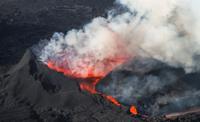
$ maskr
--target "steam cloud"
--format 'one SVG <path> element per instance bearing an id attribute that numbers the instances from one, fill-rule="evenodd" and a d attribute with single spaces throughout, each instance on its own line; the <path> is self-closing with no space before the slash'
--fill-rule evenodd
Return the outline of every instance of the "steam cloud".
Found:
<path id="1" fill-rule="evenodd" d="M 128 58 L 140 57 L 154 59 L 163 62 L 172 67 L 179 68 L 183 68 L 188 73 L 195 72 L 200 70 L 200 34 L 198 33 L 200 29 L 200 0 L 116 0 L 116 3 L 126 8 L 124 12 L 118 12 L 118 10 L 114 9 L 108 12 L 108 18 L 100 17 L 94 18 L 91 22 L 85 25 L 82 29 L 78 30 L 74 29 L 69 31 L 67 34 L 59 33 L 55 33 L 49 42 L 42 43 L 39 52 L 37 48 L 37 54 L 40 61 L 46 63 L 50 60 L 54 61 L 59 66 L 63 66 L 63 62 L 67 62 L 66 66 L 75 72 L 79 71 L 86 72 L 80 66 L 87 64 L 89 66 L 97 68 L 97 73 L 103 71 L 106 66 L 106 63 L 96 67 L 99 61 L 102 61 L 110 57 L 130 57 Z M 136 99 L 132 100 L 130 96 L 134 93 L 140 92 L 135 96 L 138 97 L 146 95 L 148 90 L 153 93 L 175 82 L 177 79 L 176 73 L 174 74 L 169 71 L 165 71 L 165 77 L 161 76 L 148 76 L 144 79 L 140 79 L 136 76 L 128 77 L 122 81 L 125 83 L 122 86 L 114 86 L 118 84 L 112 84 L 107 90 L 112 91 L 112 87 L 118 89 L 117 93 L 110 93 L 119 99 L 123 95 L 122 101 L 128 101 L 132 102 Z M 191 95 L 194 92 L 188 91 L 186 93 L 173 97 L 167 95 L 159 98 L 153 107 L 155 109 L 159 101 L 175 101 L 175 99 L 184 98 Z M 153 66 L 151 61 L 147 60 L 147 64 L 151 64 L 150 69 L 155 66 L 158 67 L 156 62 Z M 147 71 L 149 67 L 145 67 L 144 70 Z M 199 91 L 195 89 L 195 93 L 199 93 Z M 139 86 L 135 84 L 141 84 Z"/>
<path id="2" fill-rule="evenodd" d="M 82 57 L 86 55 L 92 55 L 92 61 L 87 62 L 92 66 L 98 61 L 109 57 L 113 57 L 116 55 L 125 55 L 130 57 L 139 56 L 151 57 L 162 61 L 177 67 L 183 67 L 188 72 L 199 70 L 200 40 L 199 42 L 200 37 L 198 33 L 200 26 L 200 21 L 199 8 L 200 2 L 197 0 L 149 0 L 117 0 L 116 3 L 120 4 L 129 10 L 118 15 L 114 14 L 114 10 L 109 11 L 107 18 L 99 17 L 95 18 L 88 24 L 83 27 L 83 29 L 78 30 L 74 29 L 68 32 L 66 35 L 62 33 L 55 33 L 49 43 L 44 47 L 39 55 L 40 60 L 44 62 L 50 59 L 56 61 L 58 65 L 64 60 L 69 59 L 68 54 L 64 56 L 62 52 L 72 52 L 76 53 L 76 57 L 70 57 L 72 59 L 68 65 L 72 68 L 76 70 L 78 62 L 82 62 Z"/>

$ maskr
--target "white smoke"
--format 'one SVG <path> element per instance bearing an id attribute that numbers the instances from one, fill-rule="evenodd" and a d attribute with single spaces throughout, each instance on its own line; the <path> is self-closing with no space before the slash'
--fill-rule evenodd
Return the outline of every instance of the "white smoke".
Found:
<path id="1" fill-rule="evenodd" d="M 46 62 L 50 59 L 56 61 L 58 65 L 62 62 L 68 60 L 68 65 L 73 68 L 77 67 L 77 62 L 82 62 L 82 57 L 86 55 L 92 55 L 93 58 L 89 62 L 90 66 L 95 65 L 95 62 L 103 60 L 109 57 L 113 57 L 117 55 L 125 55 L 131 57 L 136 56 L 149 56 L 167 63 L 173 66 L 182 67 L 189 72 L 199 70 L 198 56 L 200 55 L 200 37 L 198 33 L 200 29 L 200 10 L 199 8 L 200 4 L 199 0 L 117 0 L 116 2 L 128 8 L 128 11 L 118 15 L 114 15 L 110 11 L 107 18 L 100 17 L 94 18 L 91 22 L 83 27 L 83 29 L 78 30 L 74 29 L 68 32 L 66 35 L 62 33 L 55 33 L 53 37 L 47 45 L 42 50 L 39 57 L 41 61 Z M 65 52 L 73 52 L 77 55 L 71 57 L 68 55 L 64 55 Z"/>
<path id="2" fill-rule="evenodd" d="M 128 34 L 132 36 L 130 42 L 137 42 L 137 47 L 140 47 L 146 51 L 150 55 L 155 58 L 163 61 L 175 66 L 181 66 L 188 70 L 195 69 L 193 68 L 199 66 L 195 62 L 193 57 L 199 54 L 199 45 L 200 39 L 198 34 L 200 19 L 199 9 L 194 9 L 194 4 L 200 5 L 200 2 L 196 0 L 181 0 L 161 0 L 163 1 L 157 0 L 117 0 L 121 3 L 129 7 L 132 11 L 136 10 L 138 13 L 138 17 L 145 16 L 145 18 L 137 27 L 137 29 L 133 29 L 133 32 L 138 33 L 137 35 Z"/>

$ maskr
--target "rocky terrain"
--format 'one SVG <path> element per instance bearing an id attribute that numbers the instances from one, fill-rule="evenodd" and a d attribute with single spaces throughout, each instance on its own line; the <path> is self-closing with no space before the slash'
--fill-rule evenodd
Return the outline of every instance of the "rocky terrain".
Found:
<path id="1" fill-rule="evenodd" d="M 177 121 L 184 122 L 196 122 L 200 121 L 199 110 L 180 113 L 174 113 L 160 116 L 150 117 L 142 115 L 132 116 L 130 114 L 128 106 L 118 107 L 108 101 L 98 94 L 94 95 L 80 90 L 79 85 L 79 79 L 74 79 L 52 70 L 40 62 L 38 62 L 36 58 L 29 48 L 43 39 L 49 39 L 54 32 L 66 32 L 73 28 L 79 28 L 91 21 L 91 19 L 97 16 L 106 16 L 105 12 L 114 6 L 114 0 L 1 0 L 0 3 L 0 122 L 134 122 L 138 122 L 142 121 L 146 122 L 173 122 Z"/>
<path id="2" fill-rule="evenodd" d="M 6 74 L 1 77 L 0 86 L 1 90 L 0 95 L 0 121 L 11 122 L 9 121 L 26 122 L 63 122 L 61 121 L 68 122 L 110 122 L 119 120 L 119 122 L 124 121 L 140 121 L 135 118 L 130 116 L 128 113 L 128 109 L 124 108 L 125 109 L 120 108 L 109 102 L 105 99 L 99 95 L 92 95 L 79 89 L 78 79 L 69 78 L 60 73 L 51 70 L 46 66 L 37 61 L 31 51 L 27 50 L 25 54 L 19 63 L 9 70 Z"/>

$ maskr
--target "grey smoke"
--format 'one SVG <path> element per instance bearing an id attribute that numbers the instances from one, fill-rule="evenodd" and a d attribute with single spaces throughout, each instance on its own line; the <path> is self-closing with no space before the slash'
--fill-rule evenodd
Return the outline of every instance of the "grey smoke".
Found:
<path id="1" fill-rule="evenodd" d="M 126 64 L 125 64 L 113 71 L 98 84 L 97 89 L 102 92 L 106 94 L 111 95 L 118 100 L 124 104 L 131 105 L 136 105 L 139 111 L 146 113 L 153 116 L 158 115 L 179 111 L 183 111 L 189 108 L 200 106 L 200 97 L 199 92 L 200 94 L 199 84 L 196 78 L 189 75 L 190 79 L 185 78 L 187 75 L 182 68 L 173 68 L 166 64 L 154 59 L 145 58 L 137 57 L 132 61 Z M 190 85 L 194 83 L 196 85 Z"/>
<path id="2" fill-rule="evenodd" d="M 115 97 L 115 98 L 119 98 L 121 102 L 130 104 L 133 103 L 137 103 L 137 101 L 145 96 L 150 96 L 155 93 L 163 89 L 165 86 L 170 85 L 177 81 L 179 74 L 183 73 L 183 71 L 173 68 L 168 67 L 160 62 L 156 60 L 139 58 L 137 56 L 137 59 L 136 59 L 129 64 L 122 65 L 118 70 L 114 70 L 108 77 L 110 78 L 108 79 L 103 79 L 98 87 L 105 93 L 109 94 Z M 103 86 L 104 82 L 108 82 L 109 86 Z M 102 83 L 102 88 L 101 86 Z"/>

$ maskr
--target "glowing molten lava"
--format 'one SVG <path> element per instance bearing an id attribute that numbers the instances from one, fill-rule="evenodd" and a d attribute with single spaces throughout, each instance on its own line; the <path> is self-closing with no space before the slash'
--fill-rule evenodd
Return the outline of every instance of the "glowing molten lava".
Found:
<path id="1" fill-rule="evenodd" d="M 138 114 L 137 110 L 135 106 L 131 106 L 130 109 L 130 113 L 133 115 L 137 115 Z"/>
<path id="2" fill-rule="evenodd" d="M 111 96 L 105 95 L 105 98 L 112 102 L 114 104 L 118 106 L 122 106 L 121 105 L 116 99 Z"/>
<path id="3" fill-rule="evenodd" d="M 67 63 L 68 62 L 64 62 L 61 66 L 59 63 L 59 66 L 54 63 L 54 61 L 49 61 L 47 62 L 47 66 L 51 69 L 55 70 L 58 72 L 60 72 L 67 76 L 70 76 L 75 78 L 86 79 L 86 80 L 80 83 L 80 89 L 86 91 L 90 92 L 92 94 L 99 94 L 114 104 L 118 106 L 122 106 L 121 105 L 116 99 L 111 96 L 103 94 L 97 91 L 96 90 L 96 86 L 103 77 L 104 77 L 115 68 L 126 61 L 127 61 L 127 58 L 123 57 L 120 57 L 116 58 L 109 58 L 102 61 L 99 61 L 95 63 L 96 64 L 92 66 L 85 64 L 84 64 L 81 66 L 82 70 L 75 70 L 68 68 Z M 135 115 L 137 114 L 137 111 L 135 107 L 133 105 L 130 109 L 130 112 Z"/>
<path id="4" fill-rule="evenodd" d="M 74 70 L 67 67 L 66 68 L 67 62 L 64 62 L 61 66 L 59 63 L 59 66 L 57 65 L 52 61 L 48 61 L 47 66 L 51 69 L 55 70 L 64 74 L 67 76 L 69 76 L 82 79 L 86 79 L 90 79 L 89 82 L 87 80 L 84 82 L 80 83 L 80 88 L 83 90 L 89 91 L 89 92 L 94 94 L 98 92 L 96 90 L 95 88 L 98 82 L 104 77 L 111 71 L 116 67 L 123 63 L 128 59 L 124 57 L 119 57 L 121 58 L 108 59 L 104 59 L 106 60 L 96 62 L 94 66 L 91 67 L 87 62 L 84 65 L 82 62 L 82 66 L 78 66 L 81 67 L 79 70 Z"/>

